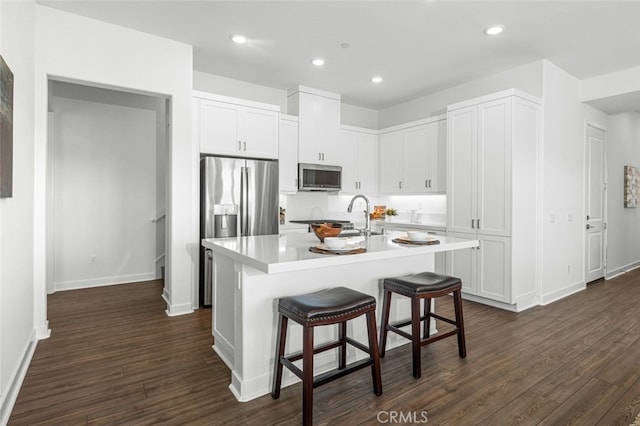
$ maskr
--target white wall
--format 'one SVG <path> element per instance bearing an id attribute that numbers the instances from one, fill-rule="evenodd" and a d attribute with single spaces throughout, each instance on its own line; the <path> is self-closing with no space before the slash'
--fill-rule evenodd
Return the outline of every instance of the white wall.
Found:
<path id="1" fill-rule="evenodd" d="M 149 221 L 157 212 L 156 162 L 158 139 L 158 122 L 164 122 L 164 99 L 58 82 L 50 82 L 53 87 L 49 104 L 53 111 L 53 137 L 49 144 L 52 156 L 53 214 L 52 230 L 49 234 L 53 239 L 54 245 L 49 257 L 52 261 L 54 290 L 61 290 L 155 279 L 156 237 L 156 224 Z M 91 256 L 95 256 L 95 263 L 91 263 Z"/>
<path id="2" fill-rule="evenodd" d="M 608 212 L 607 222 L 608 226 L 607 265 L 607 276 L 609 277 L 640 265 L 640 212 L 640 208 L 624 208 L 624 179 L 623 166 L 630 165 L 640 168 L 640 114 L 631 112 L 608 116 L 607 128 L 607 168 L 608 188 L 607 192 Z"/>
<path id="3" fill-rule="evenodd" d="M 584 202 L 585 198 L 584 172 L 585 168 L 584 151 L 584 133 L 585 117 L 584 108 L 579 99 L 579 80 L 548 61 L 544 61 L 544 85 L 543 92 L 544 114 L 544 126 L 541 168 L 542 184 L 541 228 L 542 236 L 540 275 L 540 292 L 543 303 L 548 303 L 584 288 Z"/>
<path id="4" fill-rule="evenodd" d="M 518 89 L 536 96 L 542 97 L 542 61 L 537 61 L 490 76 L 459 85 L 436 93 L 411 100 L 379 111 L 379 128 L 384 128 L 444 113 L 448 105 L 473 98 L 512 88 Z"/>
<path id="5" fill-rule="evenodd" d="M 17 2 L 4 2 L 0 3 L 0 53 L 14 74 L 13 169 L 13 198 L 0 198 L 0 424 L 6 424 L 35 346 L 33 291 L 33 255 L 34 155 L 34 57 L 33 53 L 34 33 L 35 3 L 31 1 Z"/>
<path id="6" fill-rule="evenodd" d="M 35 77 L 36 122 L 35 185 L 35 260 L 36 326 L 40 334 L 46 334 L 46 289 L 45 280 L 46 248 L 45 241 L 46 208 L 47 106 L 47 81 L 48 77 L 110 88 L 121 88 L 127 91 L 164 95 L 171 99 L 170 123 L 168 147 L 170 183 L 167 192 L 167 266 L 164 294 L 168 306 L 167 313 L 173 315 L 191 312 L 197 285 L 198 221 L 198 153 L 191 136 L 191 97 L 193 72 L 192 67 L 192 47 L 185 44 L 83 17 L 41 6 L 36 6 L 37 54 Z"/>

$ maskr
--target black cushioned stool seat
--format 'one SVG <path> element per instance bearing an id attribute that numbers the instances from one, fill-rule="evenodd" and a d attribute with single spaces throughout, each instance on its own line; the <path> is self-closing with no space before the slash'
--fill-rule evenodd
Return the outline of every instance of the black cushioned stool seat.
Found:
<path id="1" fill-rule="evenodd" d="M 462 306 L 461 289 L 462 283 L 459 278 L 428 272 L 399 277 L 387 278 L 383 279 L 384 294 L 380 344 L 380 356 L 384 358 L 386 346 L 387 332 L 391 331 L 412 341 L 413 365 L 413 376 L 418 379 L 421 375 L 421 347 L 450 336 L 457 335 L 459 356 L 462 358 L 466 357 L 466 349 Z M 411 298 L 411 319 L 389 324 L 389 318 L 392 292 Z M 431 311 L 431 299 L 445 296 L 453 292 L 453 299 L 455 314 L 455 320 L 443 317 Z M 456 329 L 430 337 L 430 321 L 431 317 L 454 325 Z M 424 300 L 424 316 L 420 314 L 420 299 Z M 400 329 L 400 328 L 408 325 L 412 326 L 410 334 Z M 423 337 L 420 336 L 420 326 L 423 321 Z"/>
<path id="2" fill-rule="evenodd" d="M 314 293 L 281 298 L 278 301 L 279 318 L 273 381 L 272 388 L 272 397 L 277 400 L 280 395 L 282 375 L 282 367 L 285 366 L 303 380 L 303 425 L 311 425 L 313 413 L 313 389 L 354 371 L 371 366 L 374 393 L 379 396 L 382 392 L 379 354 L 375 314 L 376 302 L 374 297 L 343 287 L 337 287 Z M 333 348 L 338 348 L 338 368 L 314 377 L 313 372 L 313 355 Z M 286 332 L 289 319 L 303 326 L 303 345 L 302 352 L 285 355 Z M 346 335 L 347 321 L 366 314 L 369 345 L 366 346 Z M 338 340 L 314 347 L 314 327 L 338 323 Z M 347 343 L 369 354 L 369 357 L 346 365 L 346 347 Z M 298 368 L 293 362 L 302 359 L 302 369 Z"/>

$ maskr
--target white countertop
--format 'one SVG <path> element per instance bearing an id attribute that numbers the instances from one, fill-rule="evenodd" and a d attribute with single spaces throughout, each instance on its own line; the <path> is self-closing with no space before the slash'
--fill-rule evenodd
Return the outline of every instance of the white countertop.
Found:
<path id="1" fill-rule="evenodd" d="M 440 236 L 434 237 L 440 240 L 440 244 L 417 246 L 400 245 L 392 242 L 393 238 L 407 235 L 403 232 L 392 232 L 386 235 L 373 236 L 366 240 L 361 237 L 354 237 L 349 240 L 367 249 L 366 253 L 346 255 L 329 255 L 310 252 L 309 247 L 320 243 L 313 233 L 307 233 L 208 239 L 202 240 L 202 245 L 220 254 L 227 256 L 268 274 L 327 267 L 327 266 L 366 262 L 454 250 L 479 246 L 479 241 Z"/>

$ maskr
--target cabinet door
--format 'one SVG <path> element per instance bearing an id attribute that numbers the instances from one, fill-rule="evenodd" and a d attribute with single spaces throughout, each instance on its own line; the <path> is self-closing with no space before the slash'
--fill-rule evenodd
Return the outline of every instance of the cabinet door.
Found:
<path id="1" fill-rule="evenodd" d="M 341 134 L 340 123 L 341 119 L 340 114 L 340 101 L 320 96 L 318 96 L 318 109 L 319 113 L 318 118 L 318 143 L 317 148 L 321 155 L 321 162 L 331 165 L 339 165 L 341 152 L 340 147 L 340 132 Z"/>
<path id="2" fill-rule="evenodd" d="M 230 104 L 207 100 L 202 99 L 200 103 L 200 152 L 204 153 L 215 154 L 239 155 L 242 147 L 242 142 L 240 134 L 241 111 L 237 106 Z"/>
<path id="3" fill-rule="evenodd" d="M 512 117 L 511 98 L 505 98 L 478 105 L 478 196 L 478 208 L 477 217 L 479 221 L 479 233 L 506 236 L 510 235 L 511 197 L 511 129 Z"/>
<path id="4" fill-rule="evenodd" d="M 379 144 L 380 148 L 380 160 L 379 187 L 381 193 L 394 194 L 402 192 L 402 181 L 404 177 L 404 151 L 403 132 L 400 131 L 386 133 L 381 135 Z"/>
<path id="5" fill-rule="evenodd" d="M 374 134 L 360 133 L 357 146 L 357 168 L 358 186 L 359 192 L 370 194 L 378 192 L 377 178 L 378 164 L 378 136 Z"/>
<path id="6" fill-rule="evenodd" d="M 280 122 L 279 145 L 279 178 L 280 192 L 297 192 L 298 154 L 298 124 L 295 120 L 281 119 Z"/>
<path id="7" fill-rule="evenodd" d="M 421 125 L 404 130 L 404 174 L 403 191 L 410 193 L 423 193 L 428 191 L 428 174 L 427 151 L 427 125 Z"/>
<path id="8" fill-rule="evenodd" d="M 299 141 L 299 150 L 298 154 L 299 162 L 306 163 L 316 163 L 320 162 L 320 153 L 318 149 L 318 136 L 319 126 L 318 122 L 319 106 L 319 97 L 308 93 L 299 93 Z"/>
<path id="9" fill-rule="evenodd" d="M 480 247 L 476 250 L 478 271 L 477 278 L 476 295 L 507 303 L 513 303 L 512 297 L 511 268 L 511 239 L 506 237 L 479 235 Z"/>
<path id="10" fill-rule="evenodd" d="M 244 118 L 242 137 L 243 137 L 243 154 L 250 157 L 265 158 L 278 158 L 278 143 L 279 115 L 277 112 L 255 108 L 243 108 Z"/>
<path id="11" fill-rule="evenodd" d="M 446 131 L 447 133 L 446 120 L 441 120 L 427 124 L 427 151 L 426 155 L 427 175 L 427 191 L 433 193 L 446 192 L 446 187 L 447 153 L 446 151 L 447 147 Z"/>
<path id="12" fill-rule="evenodd" d="M 447 158 L 447 230 L 454 232 L 476 233 L 475 223 L 477 208 L 477 195 L 476 191 L 477 171 L 477 134 L 477 106 L 450 111 L 447 116 L 447 145 L 448 149 Z"/>
<path id="13" fill-rule="evenodd" d="M 358 178 L 358 151 L 359 133 L 354 131 L 346 130 L 342 130 L 341 135 L 341 142 L 342 152 L 340 164 L 342 167 L 342 193 L 355 193 L 359 191 Z"/>
<path id="14" fill-rule="evenodd" d="M 445 266 L 447 275 L 453 276 L 461 279 L 462 283 L 462 291 L 468 294 L 477 295 L 477 276 L 476 253 L 478 250 L 475 248 L 469 248 L 456 250 L 446 252 L 446 261 Z M 447 236 L 458 238 L 473 239 L 477 237 L 472 234 L 454 234 L 447 232 Z"/>

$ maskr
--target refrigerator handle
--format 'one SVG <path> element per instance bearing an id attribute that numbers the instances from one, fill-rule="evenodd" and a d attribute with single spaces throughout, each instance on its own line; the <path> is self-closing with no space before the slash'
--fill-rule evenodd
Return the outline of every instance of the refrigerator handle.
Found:
<path id="1" fill-rule="evenodd" d="M 241 167 L 241 195 L 240 199 L 241 207 L 240 205 L 241 215 L 240 232 L 241 236 L 248 236 L 249 222 L 248 214 L 249 212 L 248 203 L 249 181 L 249 167 Z"/>

